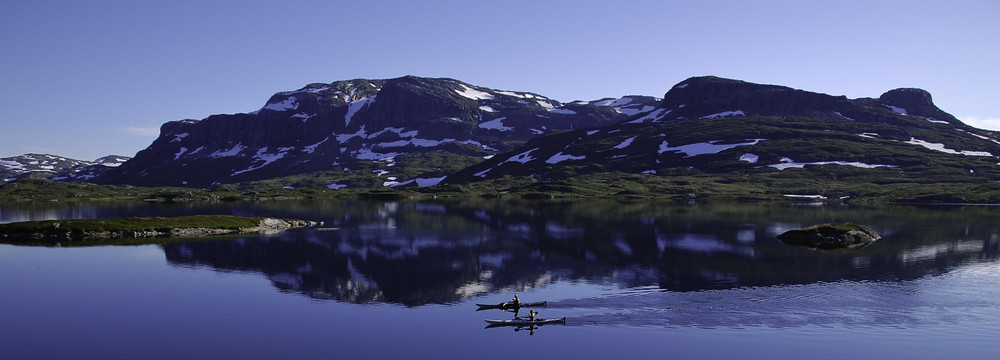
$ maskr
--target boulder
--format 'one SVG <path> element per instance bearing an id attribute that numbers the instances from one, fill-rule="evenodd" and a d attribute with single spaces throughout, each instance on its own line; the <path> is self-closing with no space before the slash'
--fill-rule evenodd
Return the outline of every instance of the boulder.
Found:
<path id="1" fill-rule="evenodd" d="M 777 236 L 780 241 L 789 244 L 825 250 L 842 249 L 857 249 L 868 245 L 880 239 L 880 235 L 867 227 L 850 223 L 828 224 L 817 225 L 797 230 L 788 231 Z"/>

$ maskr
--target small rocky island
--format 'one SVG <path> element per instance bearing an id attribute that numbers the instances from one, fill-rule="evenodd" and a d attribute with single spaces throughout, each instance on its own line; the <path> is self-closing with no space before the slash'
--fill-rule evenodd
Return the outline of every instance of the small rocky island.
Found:
<path id="1" fill-rule="evenodd" d="M 776 237 L 784 243 L 824 250 L 847 249 L 857 249 L 868 245 L 880 239 L 880 235 L 871 229 L 860 225 L 849 223 L 841 224 L 827 224 L 817 225 L 797 230 L 786 231 Z"/>
<path id="2" fill-rule="evenodd" d="M 60 242 L 83 242 L 106 239 L 133 239 L 159 237 L 200 237 L 227 234 L 274 234 L 288 229 L 319 225 L 315 222 L 302 220 L 220 215 L 194 215 L 196 216 L 137 218 L 88 219 L 77 219 L 32 221 L 0 224 L 0 242 L 21 242 L 26 241 L 56 244 Z"/>

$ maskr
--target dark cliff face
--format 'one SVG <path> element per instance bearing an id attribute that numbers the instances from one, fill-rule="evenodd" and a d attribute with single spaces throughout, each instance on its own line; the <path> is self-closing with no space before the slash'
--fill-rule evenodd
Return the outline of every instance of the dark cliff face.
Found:
<path id="1" fill-rule="evenodd" d="M 130 162 L 96 180 L 104 183 L 197 186 L 251 181 L 324 170 L 337 171 L 374 167 L 370 171 L 381 175 L 389 182 L 399 178 L 393 171 L 407 177 L 443 177 L 442 169 L 416 169 L 394 160 L 414 154 L 437 154 L 423 157 L 448 158 L 471 164 L 490 154 L 511 149 L 540 134 L 555 130 L 585 128 L 609 124 L 634 113 L 633 108 L 652 108 L 657 99 L 642 97 L 621 101 L 617 99 L 599 104 L 584 102 L 564 104 L 533 93 L 497 90 L 475 86 L 452 79 L 407 77 L 386 80 L 357 79 L 326 84 L 311 84 L 298 90 L 274 94 L 261 109 L 253 113 L 216 115 L 200 120 L 173 121 L 162 125 L 160 136 Z"/>
<path id="2" fill-rule="evenodd" d="M 931 94 L 925 90 L 916 88 L 900 88 L 886 92 L 879 97 L 879 101 L 884 104 L 895 107 L 895 110 L 910 115 L 934 119 L 948 122 L 954 124 L 961 124 L 956 118 L 940 109 L 933 103 Z"/>

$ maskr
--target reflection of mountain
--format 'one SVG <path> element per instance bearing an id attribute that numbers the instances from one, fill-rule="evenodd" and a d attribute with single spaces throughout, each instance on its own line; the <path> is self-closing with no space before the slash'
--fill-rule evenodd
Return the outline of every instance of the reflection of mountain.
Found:
<path id="1" fill-rule="evenodd" d="M 681 291 L 848 280 L 910 279 L 946 271 L 970 262 L 996 260 L 1000 251 L 1000 227 L 991 223 L 991 208 L 915 209 L 798 208 L 779 205 L 674 206 L 654 203 L 580 202 L 548 203 L 538 206 L 486 201 L 459 203 L 343 203 L 351 211 L 317 210 L 327 223 L 342 227 L 336 231 L 299 230 L 269 238 L 163 244 L 169 262 L 184 265 L 207 265 L 217 269 L 264 272 L 278 289 L 317 298 L 354 302 L 377 301 L 413 305 L 456 302 L 489 292 L 519 290 L 562 280 L 581 280 L 627 287 L 655 285 L 668 290 Z M 875 244 L 855 252 L 822 252 L 784 245 L 774 236 L 788 229 L 821 222 L 853 221 L 872 226 L 885 237 Z"/>

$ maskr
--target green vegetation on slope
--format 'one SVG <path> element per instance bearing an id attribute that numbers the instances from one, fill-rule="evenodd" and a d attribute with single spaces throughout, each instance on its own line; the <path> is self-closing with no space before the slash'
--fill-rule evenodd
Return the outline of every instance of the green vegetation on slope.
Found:
<path id="1" fill-rule="evenodd" d="M 257 227 L 263 218 L 223 215 L 195 215 L 188 216 L 165 218 L 160 217 L 148 218 L 80 219 L 31 221 L 0 224 L 0 234 L 6 235 L 55 232 L 64 233 L 80 234 L 90 232 L 144 232 L 149 231 L 168 232 L 173 229 L 186 228 L 238 229 Z"/>

